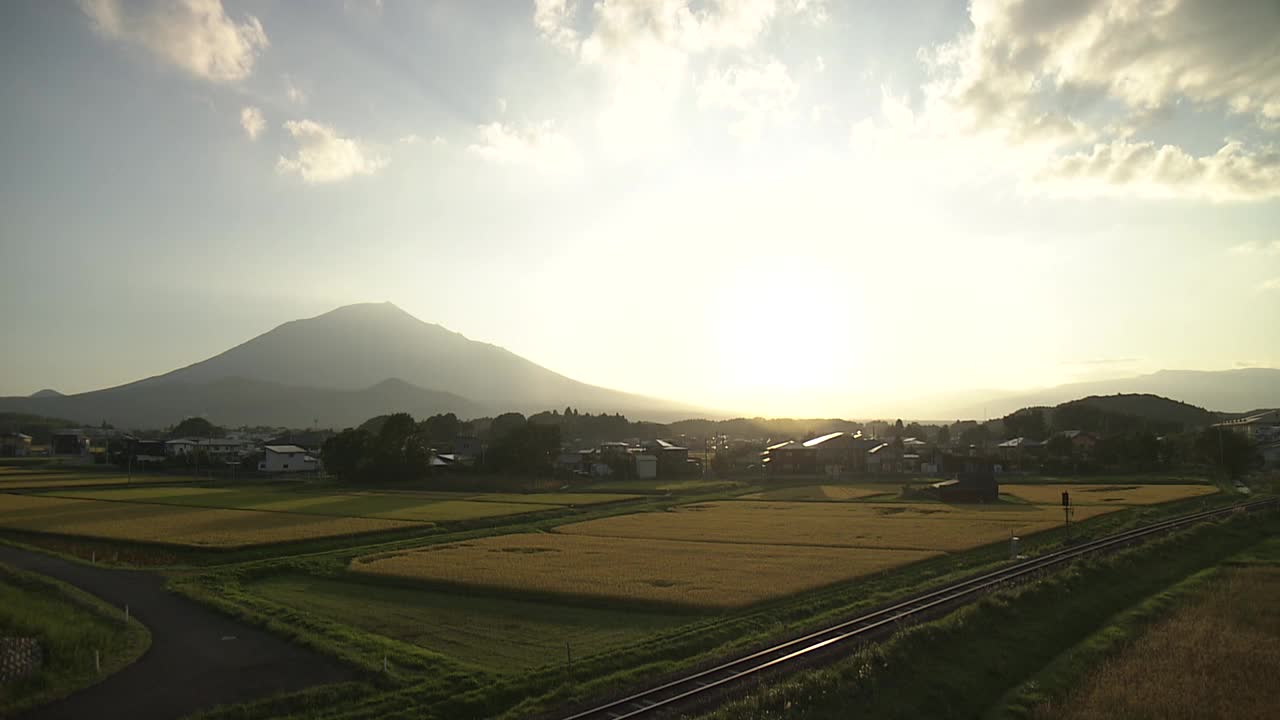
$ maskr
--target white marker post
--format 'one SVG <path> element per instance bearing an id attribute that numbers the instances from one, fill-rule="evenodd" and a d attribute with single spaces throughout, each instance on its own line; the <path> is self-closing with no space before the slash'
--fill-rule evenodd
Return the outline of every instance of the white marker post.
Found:
<path id="1" fill-rule="evenodd" d="M 128 603 L 124 607 L 124 621 L 126 625 L 129 623 L 130 612 Z"/>
<path id="2" fill-rule="evenodd" d="M 100 654 L 99 650 L 95 649 L 94 654 L 95 668 L 95 672 L 99 674 L 101 673 L 100 660 Z"/>

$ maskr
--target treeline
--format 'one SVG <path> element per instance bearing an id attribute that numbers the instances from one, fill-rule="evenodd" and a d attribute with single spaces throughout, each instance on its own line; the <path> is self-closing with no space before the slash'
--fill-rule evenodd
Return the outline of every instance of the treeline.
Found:
<path id="1" fill-rule="evenodd" d="M 561 444 L 560 428 L 555 424 L 541 423 L 515 412 L 475 421 L 462 422 L 453 413 L 434 415 L 419 422 L 406 412 L 372 418 L 359 427 L 342 431 L 324 442 L 321 453 L 326 470 L 347 482 L 396 482 L 425 478 L 445 467 L 439 455 L 452 455 L 467 437 L 477 434 L 479 454 L 471 457 L 469 466 L 457 461 L 447 464 L 456 469 L 524 475 L 546 474 L 551 472 Z"/>

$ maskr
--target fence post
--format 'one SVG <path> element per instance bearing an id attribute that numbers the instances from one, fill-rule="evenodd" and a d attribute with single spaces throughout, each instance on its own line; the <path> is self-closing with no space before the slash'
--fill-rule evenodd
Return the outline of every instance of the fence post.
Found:
<path id="1" fill-rule="evenodd" d="M 128 603 L 124 605 L 124 621 L 126 625 L 129 623 L 130 612 Z"/>
<path id="2" fill-rule="evenodd" d="M 96 649 L 94 650 L 95 672 L 99 674 L 101 673 L 100 658 L 100 651 Z"/>

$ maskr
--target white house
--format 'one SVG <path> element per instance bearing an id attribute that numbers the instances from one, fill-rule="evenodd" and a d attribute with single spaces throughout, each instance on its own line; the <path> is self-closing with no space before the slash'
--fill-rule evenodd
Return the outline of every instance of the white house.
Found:
<path id="1" fill-rule="evenodd" d="M 258 471 L 273 473 L 284 473 L 314 471 L 318 469 L 318 463 L 316 459 L 308 455 L 306 450 L 296 445 L 265 445 L 264 450 L 264 459 L 258 465 Z"/>

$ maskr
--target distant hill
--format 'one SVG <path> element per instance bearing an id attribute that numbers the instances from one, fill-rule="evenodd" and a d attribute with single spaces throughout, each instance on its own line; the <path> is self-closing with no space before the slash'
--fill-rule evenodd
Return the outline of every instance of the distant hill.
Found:
<path id="1" fill-rule="evenodd" d="M 339 390 L 299 387 L 242 378 L 224 378 L 203 384 L 157 384 L 131 385 L 68 396 L 40 398 L 0 398 L 0 406 L 22 412 L 75 418 L 81 423 L 95 425 L 104 420 L 120 428 L 159 428 L 174 425 L 185 417 L 200 416 L 222 426 L 259 425 L 293 427 L 343 427 L 356 425 L 369 417 L 387 412 L 406 411 L 420 417 L 447 411 L 469 415 L 480 413 L 480 407 L 465 398 L 449 393 L 422 389 L 400 380 L 387 380 L 360 390 Z"/>
<path id="2" fill-rule="evenodd" d="M 986 401 L 978 403 L 966 400 L 965 404 L 953 405 L 939 402 L 937 412 L 928 411 L 927 416 L 967 418 L 999 417 L 1026 407 L 1051 406 L 1089 396 L 1113 396 L 1119 394 L 1140 394 L 1171 398 L 1216 412 L 1236 413 L 1259 407 L 1280 406 L 1280 369 L 1247 368 L 1221 371 L 1162 370 L 1154 373 L 1128 378 L 1068 384 L 1031 392 L 994 394 Z"/>
<path id="3" fill-rule="evenodd" d="M 641 419 L 668 420 L 704 412 L 690 406 L 585 384 L 550 371 L 500 347 L 476 341 L 413 317 L 391 303 L 349 305 L 313 318 L 289 322 L 211 358 L 171 372 L 113 388 L 74 395 L 0 399 L 0 409 L 58 415 L 95 425 L 103 420 L 125 427 L 164 427 L 191 415 L 202 415 L 222 425 L 267 424 L 307 427 L 315 420 L 335 427 L 358 423 L 373 415 L 399 411 L 415 413 L 454 412 L 464 418 L 512 410 L 528 413 L 571 406 L 584 412 L 622 413 Z"/>
<path id="4" fill-rule="evenodd" d="M 1060 405 L 1058 409 L 1079 405 L 1084 405 L 1109 413 L 1134 417 L 1165 425 L 1176 425 L 1189 428 L 1206 426 L 1218 421 L 1218 414 L 1190 404 L 1151 394 L 1120 394 L 1109 396 L 1092 396 Z"/>
<path id="5" fill-rule="evenodd" d="M 30 395 L 30 397 L 34 398 L 57 397 L 63 397 L 63 394 L 55 390 L 46 388 L 47 389 L 42 389 Z"/>

